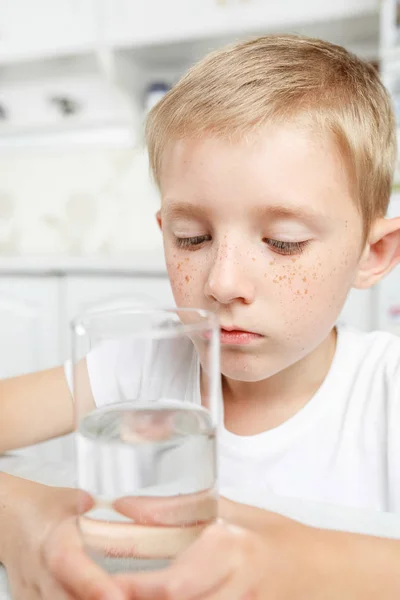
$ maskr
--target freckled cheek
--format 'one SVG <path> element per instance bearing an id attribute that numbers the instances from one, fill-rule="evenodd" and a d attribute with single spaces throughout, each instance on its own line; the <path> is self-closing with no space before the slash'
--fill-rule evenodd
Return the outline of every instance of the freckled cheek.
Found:
<path id="1" fill-rule="evenodd" d="M 203 278 L 202 268 L 196 262 L 187 257 L 179 257 L 175 255 L 167 260 L 167 270 L 173 294 L 177 305 L 180 306 L 192 306 L 199 305 L 200 297 L 200 293 L 204 286 L 202 282 Z"/>
<path id="2" fill-rule="evenodd" d="M 350 270 L 332 266 L 319 261 L 309 264 L 294 260 L 288 263 L 270 265 L 272 269 L 264 274 L 264 292 L 267 297 L 273 297 L 287 315 L 296 308 L 306 311 L 304 317 L 309 312 L 313 313 L 315 317 L 319 314 L 323 315 L 330 308 L 332 312 L 341 308 L 351 284 L 351 275 Z"/>
<path id="3" fill-rule="evenodd" d="M 265 272 L 263 277 L 264 287 L 268 296 L 272 296 L 283 302 L 291 302 L 303 299 L 308 300 L 312 297 L 314 289 L 321 276 L 318 268 L 309 269 L 306 265 L 300 262 L 299 259 L 290 259 L 284 262 L 278 261 L 270 261 L 269 270 Z"/>

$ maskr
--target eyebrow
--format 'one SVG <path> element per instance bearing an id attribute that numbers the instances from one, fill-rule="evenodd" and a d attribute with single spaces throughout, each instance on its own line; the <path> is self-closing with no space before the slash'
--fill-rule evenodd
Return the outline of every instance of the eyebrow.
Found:
<path id="1" fill-rule="evenodd" d="M 196 204 L 180 202 L 170 202 L 163 212 L 163 218 L 167 217 L 171 219 L 175 218 L 176 219 L 180 218 L 195 217 L 204 218 L 209 217 L 209 213 L 204 207 L 196 205 Z"/>
<path id="2" fill-rule="evenodd" d="M 257 219 L 286 220 L 292 219 L 313 225 L 317 225 L 326 221 L 327 217 L 316 211 L 312 207 L 302 206 L 293 206 L 281 204 L 267 204 L 255 209 L 254 214 Z M 165 209 L 163 216 L 171 219 L 188 218 L 209 218 L 210 214 L 206 208 L 190 203 L 173 201 Z"/>
<path id="3" fill-rule="evenodd" d="M 282 219 L 283 220 L 287 220 L 292 219 L 311 224 L 320 224 L 328 218 L 311 207 L 303 206 L 293 206 L 278 204 L 274 205 L 268 205 L 257 208 L 255 212 L 257 217 L 261 219 L 268 218 L 276 220 Z"/>

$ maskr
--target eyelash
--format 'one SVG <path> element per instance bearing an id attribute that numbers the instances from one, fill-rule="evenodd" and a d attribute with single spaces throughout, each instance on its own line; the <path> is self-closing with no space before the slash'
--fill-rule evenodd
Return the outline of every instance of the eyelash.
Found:
<path id="1" fill-rule="evenodd" d="M 211 236 L 207 235 L 197 236 L 185 238 L 176 238 L 176 244 L 179 248 L 192 249 L 192 250 L 202 245 L 203 243 L 211 240 Z"/>
<path id="2" fill-rule="evenodd" d="M 285 255 L 290 255 L 301 254 L 306 248 L 309 243 L 309 240 L 298 242 L 289 242 L 265 238 L 263 241 L 275 251 L 280 254 Z"/>
<path id="3" fill-rule="evenodd" d="M 300 242 L 289 242 L 268 238 L 264 238 L 264 242 L 277 253 L 283 255 L 290 255 L 301 254 L 310 242 L 308 240 Z M 203 236 L 197 236 L 185 238 L 176 238 L 176 244 L 179 248 L 183 248 L 189 250 L 194 250 L 196 249 L 206 242 L 211 240 L 211 235 L 205 235 Z"/>

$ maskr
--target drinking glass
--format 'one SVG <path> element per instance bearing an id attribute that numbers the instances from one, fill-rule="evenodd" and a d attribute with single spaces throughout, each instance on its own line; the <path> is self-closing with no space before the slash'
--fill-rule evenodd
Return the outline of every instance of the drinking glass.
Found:
<path id="1" fill-rule="evenodd" d="M 79 518 L 79 526 L 87 552 L 109 572 L 131 571 L 159 568 L 165 565 L 191 544 L 217 516 L 217 472 L 216 435 L 222 412 L 221 383 L 219 360 L 219 330 L 217 318 L 207 311 L 194 309 L 153 309 L 126 307 L 93 311 L 77 318 L 72 324 L 72 376 L 75 413 L 77 486 L 90 494 L 94 502 Z"/>

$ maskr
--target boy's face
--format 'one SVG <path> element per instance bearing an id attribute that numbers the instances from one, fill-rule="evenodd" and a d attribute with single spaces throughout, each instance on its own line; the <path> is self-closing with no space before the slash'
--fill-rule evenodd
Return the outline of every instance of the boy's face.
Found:
<path id="1" fill-rule="evenodd" d="M 257 381 L 271 376 L 294 364 L 315 349 L 330 333 L 355 278 L 362 248 L 362 221 L 351 196 L 348 173 L 331 139 L 292 125 L 268 127 L 255 139 L 238 144 L 212 138 L 176 142 L 166 149 L 161 176 L 162 209 L 161 217 L 167 266 L 176 304 L 181 307 L 203 308 L 218 314 L 222 328 L 241 330 L 257 335 L 222 332 L 221 372 L 229 378 L 244 381 Z"/>

